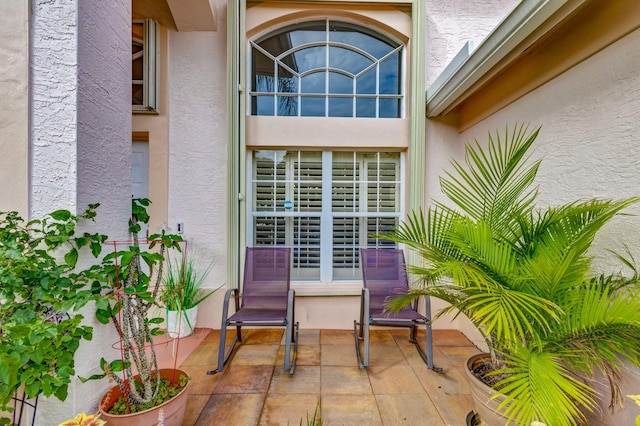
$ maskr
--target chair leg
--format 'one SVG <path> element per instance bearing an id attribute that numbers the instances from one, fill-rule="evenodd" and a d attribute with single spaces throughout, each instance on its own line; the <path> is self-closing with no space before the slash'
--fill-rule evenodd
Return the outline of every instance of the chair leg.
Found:
<path id="1" fill-rule="evenodd" d="M 241 340 L 241 326 L 237 325 L 236 328 L 236 335 L 226 355 L 225 354 L 225 349 L 227 328 L 229 324 L 228 319 L 228 310 L 230 298 L 233 293 L 236 293 L 235 302 L 236 313 L 239 308 L 237 289 L 228 289 L 225 295 L 222 316 L 218 354 L 218 363 L 216 369 L 207 371 L 207 375 L 210 375 L 223 372 L 223 368 L 231 354 L 237 342 Z"/>
<path id="2" fill-rule="evenodd" d="M 293 327 L 295 332 L 289 334 L 292 334 L 292 339 L 287 341 L 285 349 L 285 370 L 289 369 L 289 374 L 292 375 L 294 374 L 297 361 L 297 356 L 299 336 L 299 322 L 296 322 Z M 291 354 L 290 346 L 293 342 L 293 353 Z"/>
<path id="3" fill-rule="evenodd" d="M 443 368 L 435 367 L 433 363 L 432 335 L 432 330 L 430 322 L 426 320 L 425 325 L 426 333 L 426 337 L 425 348 L 423 349 L 420 345 L 416 338 L 413 343 L 415 343 L 417 349 L 419 354 L 423 360 L 427 365 L 428 368 L 434 371 L 443 373 Z"/>
<path id="4" fill-rule="evenodd" d="M 364 362 L 363 364 L 360 348 L 359 343 L 361 339 L 359 336 L 361 333 L 361 323 L 358 323 L 355 319 L 354 322 L 354 333 L 355 349 L 357 357 L 357 360 L 359 368 L 364 368 Z"/>

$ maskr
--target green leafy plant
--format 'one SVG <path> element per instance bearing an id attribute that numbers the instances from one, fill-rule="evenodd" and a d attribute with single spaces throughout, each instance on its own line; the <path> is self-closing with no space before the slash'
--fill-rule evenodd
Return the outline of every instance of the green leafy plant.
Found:
<path id="1" fill-rule="evenodd" d="M 106 236 L 86 233 L 77 236 L 77 225 L 81 221 L 95 218 L 96 203 L 78 216 L 66 210 L 57 210 L 40 219 L 26 222 L 15 212 L 0 212 L 0 327 L 0 410 L 10 412 L 14 409 L 7 405 L 22 385 L 27 398 L 33 398 L 40 395 L 56 397 L 61 400 L 66 399 L 71 378 L 75 375 L 74 355 L 82 340 L 92 340 L 92 327 L 82 324 L 83 316 L 77 311 L 95 298 L 89 285 L 93 278 L 93 267 L 78 268 L 78 261 L 85 252 L 90 253 L 95 257 L 99 255 Z M 3 418 L 0 422 L 7 423 L 9 419 Z"/>
<path id="2" fill-rule="evenodd" d="M 169 400 L 178 394 L 186 385 L 189 379 L 186 375 L 180 375 L 178 380 L 176 383 L 172 383 L 167 379 L 161 376 L 158 383 L 155 382 L 159 379 L 155 376 L 152 376 L 150 381 L 153 389 L 157 384 L 158 391 L 154 397 L 149 401 L 139 406 L 137 411 L 142 411 L 159 405 Z M 130 413 L 131 404 L 125 395 L 121 395 L 107 412 L 113 414 L 126 414 Z M 137 389 L 138 387 L 138 392 L 142 393 L 143 384 L 139 381 L 133 381 Z"/>
<path id="3" fill-rule="evenodd" d="M 195 307 L 213 294 L 217 289 L 205 292 L 201 288 L 203 283 L 211 269 L 212 264 L 207 267 L 202 274 L 198 272 L 193 259 L 185 257 L 177 260 L 171 263 L 166 275 L 162 282 L 163 285 L 160 297 L 162 304 L 166 309 L 176 311 L 189 309 Z"/>
<path id="4" fill-rule="evenodd" d="M 111 323 L 118 334 L 121 347 L 121 358 L 110 362 L 101 357 L 100 366 L 103 373 L 80 379 L 84 381 L 108 377 L 118 385 L 126 396 L 125 402 L 130 413 L 134 413 L 145 409 L 154 404 L 163 388 L 152 338 L 163 333 L 159 328 L 162 318 L 151 316 L 152 308 L 157 307 L 167 250 L 181 251 L 182 240 L 180 236 L 163 233 L 151 235 L 144 241 L 140 241 L 138 234 L 141 230 L 141 223 L 148 223 L 149 217 L 146 209 L 151 202 L 147 199 L 134 199 L 132 203 L 132 217 L 129 222 L 129 229 L 133 240 L 120 243 L 114 242 L 114 251 L 104 257 L 100 269 L 100 281 L 95 281 L 92 288 L 94 292 L 101 295 L 96 304 L 96 318 L 103 324 Z M 140 379 L 132 383 L 136 371 Z"/>
<path id="5" fill-rule="evenodd" d="M 414 289 L 390 302 L 389 309 L 398 310 L 421 295 L 437 297 L 451 304 L 439 313 L 465 314 L 483 335 L 492 355 L 495 372 L 488 374 L 499 378 L 493 387 L 506 397 L 500 407 L 511 421 L 525 425 L 535 421 L 556 425 L 573 425 L 585 421 L 583 410 L 594 410 L 597 394 L 590 381 L 596 371 L 601 372 L 611 384 L 612 404 L 622 401 L 619 386 L 619 365 L 625 360 L 640 366 L 640 309 L 637 273 L 632 255 L 616 256 L 623 266 L 630 268 L 631 274 L 595 272 L 589 250 L 598 231 L 624 210 L 640 200 L 636 197 L 620 200 L 593 199 L 572 201 L 564 205 L 541 208 L 536 206 L 538 188 L 533 186 L 541 160 L 530 161 L 530 149 L 539 132 L 522 125 L 502 137 L 497 132 L 484 148 L 477 142 L 467 146 L 464 164 L 452 161 L 454 171 L 441 178 L 441 189 L 453 204 L 434 202 L 425 213 L 415 212 L 392 233 L 383 237 L 405 244 L 420 256 L 422 264 L 411 266 L 410 271 L 419 281 Z"/>

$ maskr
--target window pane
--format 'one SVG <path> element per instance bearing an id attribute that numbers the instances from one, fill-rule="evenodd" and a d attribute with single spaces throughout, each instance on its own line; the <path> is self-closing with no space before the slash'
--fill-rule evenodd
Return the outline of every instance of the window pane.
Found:
<path id="1" fill-rule="evenodd" d="M 356 87 L 356 94 L 376 94 L 376 68 L 371 69 L 357 78 Z"/>
<path id="2" fill-rule="evenodd" d="M 381 233 L 390 233 L 398 224 L 398 218 L 383 217 L 385 218 L 367 218 L 367 247 L 384 247 L 395 248 L 396 244 L 392 241 L 374 238 Z"/>
<path id="3" fill-rule="evenodd" d="M 301 97 L 301 116 L 325 116 L 325 97 Z"/>
<path id="4" fill-rule="evenodd" d="M 359 239 L 361 218 L 346 218 L 334 217 L 333 246 L 332 256 L 333 274 L 333 279 L 354 279 L 359 278 L 360 274 L 359 269 L 359 249 L 360 243 Z"/>
<path id="5" fill-rule="evenodd" d="M 313 47 L 306 48 L 297 51 L 283 58 L 282 61 L 293 70 L 299 73 L 303 73 L 307 71 L 324 68 L 326 68 L 326 46 L 315 46 Z"/>
<path id="6" fill-rule="evenodd" d="M 302 93 L 313 93 L 324 94 L 326 91 L 326 76 L 325 72 L 317 72 L 306 75 L 301 79 L 302 87 Z"/>
<path id="7" fill-rule="evenodd" d="M 293 262 L 291 274 L 292 279 L 299 280 L 312 280 L 316 281 L 320 279 L 320 270 L 321 266 L 320 251 L 320 218 L 314 217 L 299 217 L 294 219 L 293 229 L 294 228 Z"/>
<path id="8" fill-rule="evenodd" d="M 380 64 L 380 94 L 400 94 L 401 90 L 399 77 L 400 75 L 400 58 L 399 53 L 395 53 Z"/>
<path id="9" fill-rule="evenodd" d="M 252 115 L 273 116 L 274 114 L 274 96 L 252 96 L 251 101 Z"/>
<path id="10" fill-rule="evenodd" d="M 331 46 L 329 49 L 329 67 L 346 71 L 354 75 L 359 73 L 372 64 L 372 61 L 358 52 L 340 47 Z"/>
<path id="11" fill-rule="evenodd" d="M 371 54 L 379 59 L 393 50 L 397 45 L 393 46 L 386 42 L 363 32 L 363 28 L 348 24 L 331 21 L 330 24 L 329 40 L 332 41 L 343 43 L 356 47 Z"/>
<path id="12" fill-rule="evenodd" d="M 329 97 L 329 107 L 328 111 L 330 117 L 353 117 L 353 99 L 349 97 L 350 98 L 341 98 Z"/>
<path id="13" fill-rule="evenodd" d="M 279 33 L 259 42 L 259 45 L 274 56 L 278 56 L 283 53 L 292 48 L 315 42 L 324 41 L 326 37 L 326 21 L 315 21 L 313 22 L 308 22 L 292 25 L 285 28 Z"/>
<path id="14" fill-rule="evenodd" d="M 359 191 L 360 187 L 359 182 L 359 163 L 353 160 L 353 153 L 334 153 L 334 158 L 332 162 L 332 211 L 337 212 L 354 212 L 358 211 Z"/>
<path id="15" fill-rule="evenodd" d="M 278 91 L 281 93 L 298 93 L 298 81 L 299 79 L 297 75 L 293 75 L 289 70 L 279 65 L 278 70 Z"/>
<path id="16" fill-rule="evenodd" d="M 329 93 L 336 94 L 353 94 L 353 79 L 343 74 L 333 72 L 329 72 Z"/>
<path id="17" fill-rule="evenodd" d="M 278 116 L 298 116 L 298 96 L 277 96 L 278 106 Z"/>
<path id="18" fill-rule="evenodd" d="M 260 92 L 266 92 L 270 93 L 274 92 L 274 64 L 273 60 L 265 55 L 261 52 L 253 48 L 252 53 L 252 61 L 253 91 Z"/>
<path id="19" fill-rule="evenodd" d="M 400 117 L 400 99 L 387 99 L 383 98 L 379 100 L 379 117 L 386 118 L 396 118 Z"/>
<path id="20" fill-rule="evenodd" d="M 286 233 L 285 218 L 281 217 L 254 217 L 254 232 L 255 234 L 254 245 L 285 245 L 286 243 L 285 239 Z"/>
<path id="21" fill-rule="evenodd" d="M 376 100 L 373 98 L 356 98 L 356 117 L 375 117 L 376 111 Z"/>

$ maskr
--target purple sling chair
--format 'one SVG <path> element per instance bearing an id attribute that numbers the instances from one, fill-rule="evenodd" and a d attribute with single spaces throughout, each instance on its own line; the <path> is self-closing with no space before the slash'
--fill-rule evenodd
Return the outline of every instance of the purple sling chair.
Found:
<path id="1" fill-rule="evenodd" d="M 430 369 L 441 372 L 443 370 L 433 366 L 432 336 L 431 320 L 417 311 L 418 304 L 417 300 L 399 312 L 385 312 L 385 304 L 387 299 L 409 289 L 407 274 L 403 251 L 395 249 L 369 249 L 361 248 L 361 264 L 363 279 L 363 288 L 361 298 L 360 322 L 354 321 L 354 333 L 357 357 L 360 368 L 369 367 L 369 336 L 370 326 L 377 325 L 399 327 L 406 327 L 410 329 L 409 341 L 415 344 L 421 357 Z M 422 348 L 416 339 L 417 330 L 419 325 L 424 325 L 426 330 L 426 348 Z M 430 316 L 430 300 L 425 297 L 426 311 Z M 361 352 L 359 343 L 363 339 L 363 355 Z"/>
<path id="2" fill-rule="evenodd" d="M 220 373 L 231 355 L 237 342 L 242 342 L 241 327 L 246 326 L 282 326 L 286 327 L 284 367 L 290 374 L 294 373 L 296 361 L 299 324 L 295 322 L 294 311 L 294 304 L 295 292 L 290 287 L 290 248 L 274 247 L 247 247 L 246 253 L 241 306 L 238 289 L 230 289 L 226 292 L 224 302 L 221 326 L 217 369 L 206 372 L 209 374 Z M 236 335 L 225 356 L 226 331 L 229 326 L 236 327 Z M 229 301 L 233 294 L 235 302 L 235 313 L 229 316 Z M 291 355 L 291 343 L 295 344 Z M 292 333 L 295 326 L 295 335 Z"/>

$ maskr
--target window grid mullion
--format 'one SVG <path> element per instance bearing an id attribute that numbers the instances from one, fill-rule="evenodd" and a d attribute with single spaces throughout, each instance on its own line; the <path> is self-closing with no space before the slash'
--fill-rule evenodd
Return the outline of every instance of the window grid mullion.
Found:
<path id="1" fill-rule="evenodd" d="M 320 276 L 321 282 L 330 282 L 333 278 L 333 228 L 332 205 L 332 154 L 329 150 L 322 153 L 322 196 L 321 219 L 320 224 L 321 228 L 320 239 Z"/>

